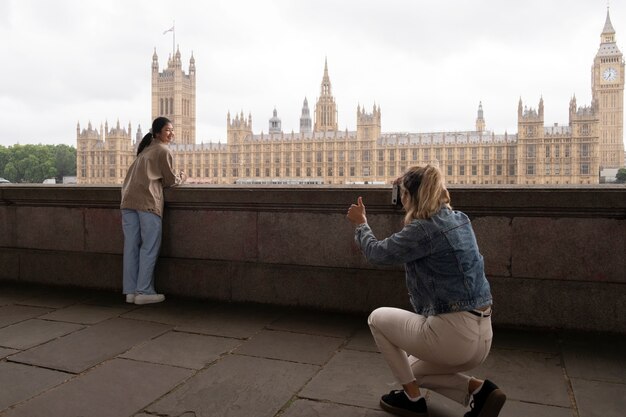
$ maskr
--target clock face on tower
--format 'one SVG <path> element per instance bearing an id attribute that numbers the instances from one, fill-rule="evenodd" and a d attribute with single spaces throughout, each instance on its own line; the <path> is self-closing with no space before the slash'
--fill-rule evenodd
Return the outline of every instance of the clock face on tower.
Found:
<path id="1" fill-rule="evenodd" d="M 602 73 L 602 79 L 605 81 L 612 81 L 616 80 L 617 76 L 617 71 L 616 69 L 612 67 L 607 67 Z"/>

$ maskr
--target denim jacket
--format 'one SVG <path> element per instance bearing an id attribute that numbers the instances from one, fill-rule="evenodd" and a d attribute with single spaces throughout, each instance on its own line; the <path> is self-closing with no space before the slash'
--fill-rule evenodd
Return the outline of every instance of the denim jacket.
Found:
<path id="1" fill-rule="evenodd" d="M 435 315 L 459 311 L 466 311 L 492 304 L 492 298 L 489 284 L 484 273 L 483 257 L 479 252 L 476 239 L 469 219 L 464 213 L 450 209 L 444 206 L 429 219 L 415 219 L 400 231 L 383 240 L 377 240 L 368 224 L 359 225 L 355 232 L 355 239 L 368 261 L 377 264 L 405 264 L 406 283 L 412 305 L 416 313 L 425 316 Z"/>

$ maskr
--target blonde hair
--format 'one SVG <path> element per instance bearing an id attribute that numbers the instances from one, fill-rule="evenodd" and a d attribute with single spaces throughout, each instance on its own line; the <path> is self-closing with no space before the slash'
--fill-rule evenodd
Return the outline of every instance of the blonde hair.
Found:
<path id="1" fill-rule="evenodd" d="M 444 182 L 443 175 L 438 167 L 430 164 L 422 167 L 418 166 L 410 167 L 400 179 L 404 194 L 408 192 L 409 200 L 404 221 L 407 225 L 415 219 L 427 219 L 431 217 L 443 207 L 451 208 L 450 203 L 450 196 Z"/>

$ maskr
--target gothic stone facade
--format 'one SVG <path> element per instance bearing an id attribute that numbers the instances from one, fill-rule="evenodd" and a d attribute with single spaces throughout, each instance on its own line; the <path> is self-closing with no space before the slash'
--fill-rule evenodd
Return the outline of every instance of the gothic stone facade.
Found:
<path id="1" fill-rule="evenodd" d="M 159 73 L 156 51 L 152 63 L 152 117 L 163 115 L 173 119 L 178 144 L 172 145 L 176 168 L 187 171 L 192 182 L 222 184 L 247 183 L 313 183 L 317 184 L 390 183 L 408 167 L 416 164 L 435 163 L 442 169 L 448 184 L 598 184 L 600 169 L 623 166 L 623 124 L 624 60 L 615 42 L 615 34 L 608 11 L 599 49 L 592 66 L 592 105 L 578 107 L 574 96 L 569 102 L 569 122 L 567 126 L 545 126 L 543 98 L 535 109 L 518 103 L 518 134 L 498 134 L 486 130 L 482 104 L 479 105 L 475 129 L 465 132 L 381 133 L 381 108 L 374 105 L 370 112 L 358 106 L 356 110 L 356 131 L 338 130 L 337 109 L 326 62 L 321 86 L 312 121 L 306 97 L 303 104 L 299 133 L 284 133 L 275 109 L 267 133 L 254 134 L 252 130 L 252 115 L 227 114 L 227 143 L 195 144 L 195 60 L 191 57 L 188 75 L 183 72 L 179 52 L 169 59 L 167 69 Z M 132 160 L 132 150 L 141 136 L 140 128 L 133 146 L 129 127 L 125 129 L 78 130 L 78 183 L 121 183 Z"/>

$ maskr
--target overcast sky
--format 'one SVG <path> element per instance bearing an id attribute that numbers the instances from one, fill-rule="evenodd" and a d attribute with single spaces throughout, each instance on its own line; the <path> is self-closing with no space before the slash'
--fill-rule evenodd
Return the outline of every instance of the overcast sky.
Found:
<path id="1" fill-rule="evenodd" d="M 254 133 L 268 132 L 268 121 L 275 106 L 285 132 L 298 131 L 302 101 L 308 98 L 312 118 L 326 57 L 341 129 L 355 130 L 357 104 L 370 111 L 375 102 L 382 110 L 382 132 L 415 132 L 473 130 L 478 106 L 482 100 L 487 129 L 500 133 L 517 131 L 517 107 L 520 96 L 525 105 L 536 108 L 542 95 L 545 103 L 545 124 L 568 124 L 568 102 L 575 93 L 579 106 L 591 104 L 591 68 L 606 18 L 606 0 L 528 1 L 474 0 L 425 1 L 421 0 L 203 0 L 116 0 L 96 1 L 74 0 L 0 0 L 0 126 L 0 145 L 8 146 L 17 143 L 76 144 L 76 123 L 85 128 L 90 120 L 98 128 L 102 122 L 141 125 L 145 133 L 151 122 L 151 57 L 156 47 L 161 71 L 172 51 L 172 33 L 162 34 L 175 23 L 175 41 L 180 47 L 185 73 L 192 51 L 197 65 L 197 142 L 226 141 L 226 112 L 252 114 Z M 626 51 L 626 7 L 623 2 L 612 1 L 609 8 L 619 50 Z"/>

